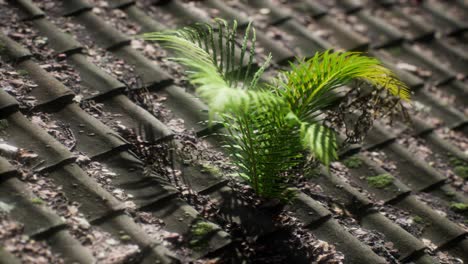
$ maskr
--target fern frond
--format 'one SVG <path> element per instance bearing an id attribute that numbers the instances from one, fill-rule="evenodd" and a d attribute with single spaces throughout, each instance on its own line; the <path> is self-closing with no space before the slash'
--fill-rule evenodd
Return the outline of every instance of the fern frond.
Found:
<path id="1" fill-rule="evenodd" d="M 409 100 L 410 94 L 408 87 L 396 78 L 394 74 L 388 69 L 381 65 L 377 59 L 361 55 L 356 52 L 339 52 L 333 53 L 327 51 L 322 53 L 318 53 L 307 61 L 302 60 L 295 64 L 291 64 L 291 70 L 284 73 L 286 76 L 287 83 L 283 85 L 282 94 L 295 113 L 302 118 L 324 108 L 334 100 L 333 93 L 335 89 L 350 83 L 353 80 L 363 80 L 369 83 L 376 89 L 387 89 L 392 94 L 404 100 Z"/>
<path id="2" fill-rule="evenodd" d="M 225 146 L 239 170 L 239 175 L 249 183 L 260 196 L 271 198 L 283 197 L 286 191 L 288 180 L 296 166 L 304 162 L 304 151 L 310 152 L 314 158 L 326 165 L 337 159 L 337 142 L 335 128 L 321 118 L 325 111 L 334 112 L 326 108 L 336 100 L 336 89 L 355 80 L 361 80 L 371 85 L 377 91 L 387 91 L 400 100 L 409 100 L 409 90 L 391 71 L 381 65 L 377 59 L 366 57 L 354 52 L 330 52 L 318 53 L 310 59 L 291 64 L 291 70 L 285 72 L 267 87 L 260 85 L 259 81 L 269 64 L 271 55 L 261 67 L 254 67 L 255 44 L 256 38 L 255 29 L 248 24 L 240 45 L 236 42 L 237 26 L 235 20 L 231 25 L 221 19 L 215 19 L 216 28 L 208 24 L 198 24 L 178 30 L 151 33 L 143 35 L 144 39 L 157 41 L 166 47 L 176 52 L 177 56 L 174 60 L 186 66 L 189 79 L 196 88 L 196 93 L 210 106 L 210 121 L 216 113 L 227 132 Z M 365 98 L 352 101 L 353 106 L 357 104 L 367 114 L 369 109 L 374 110 L 367 102 L 361 103 Z M 381 111 L 391 110 L 390 103 L 383 100 L 375 100 L 374 105 L 382 104 Z M 344 119 L 337 115 L 337 119 L 343 123 Z M 236 58 L 236 54 L 240 54 L 240 58 Z M 367 126 L 362 130 L 368 130 Z"/>
<path id="3" fill-rule="evenodd" d="M 216 18 L 214 21 L 217 27 L 214 27 L 207 23 L 199 23 L 176 30 L 170 30 L 159 32 L 146 33 L 142 35 L 143 39 L 157 41 L 164 46 L 175 51 L 178 58 L 179 57 L 191 56 L 192 49 L 188 46 L 188 42 L 210 54 L 212 62 L 229 85 L 237 86 L 238 82 L 248 83 L 253 75 L 252 71 L 257 70 L 254 64 L 255 46 L 256 36 L 254 28 L 249 23 L 245 31 L 243 42 L 239 48 L 236 40 L 237 34 L 237 23 L 235 20 L 231 25 L 222 19 Z M 246 61 L 246 55 L 250 43 L 250 51 Z M 240 74 L 245 71 L 244 78 Z M 240 51 L 240 58 L 237 57 Z"/>
<path id="4" fill-rule="evenodd" d="M 314 157 L 327 166 L 333 161 L 337 159 L 337 142 L 335 132 L 329 128 L 323 125 L 316 123 L 310 123 L 302 122 L 300 127 L 302 142 L 303 146 L 307 149 L 312 153 Z"/>
<path id="5" fill-rule="evenodd" d="M 409 100 L 409 91 L 406 85 L 399 81 L 390 70 L 382 66 L 377 59 L 363 56 L 355 52 L 341 52 L 334 53 L 328 52 L 318 53 L 309 60 L 303 60 L 291 65 L 291 70 L 283 73 L 282 78 L 277 78 L 279 88 L 278 93 L 286 102 L 291 111 L 288 119 L 295 120 L 300 126 L 302 144 L 312 153 L 315 158 L 327 165 L 337 158 L 337 145 L 335 132 L 330 128 L 317 122 L 318 116 L 337 99 L 336 89 L 350 83 L 353 80 L 363 80 L 377 90 L 386 89 L 393 95 L 404 100 Z M 387 109 L 384 101 L 378 101 L 377 109 Z M 362 108 L 371 108 L 363 103 Z"/>
<path id="6" fill-rule="evenodd" d="M 304 149 L 301 144 L 299 132 L 294 129 L 295 124 L 292 125 L 285 119 L 283 114 L 286 109 L 278 105 L 266 108 L 256 109 L 250 112 L 235 116 L 230 116 L 224 120 L 230 124 L 226 126 L 229 135 L 226 139 L 228 149 L 239 168 L 240 176 L 246 179 L 252 186 L 257 193 L 264 197 L 281 197 L 281 193 L 285 192 L 287 176 L 283 174 L 302 162 L 302 154 Z"/>
<path id="7" fill-rule="evenodd" d="M 264 105 L 277 104 L 278 100 L 274 95 L 264 89 L 257 88 L 258 80 L 269 63 L 270 56 L 265 62 L 257 71 L 247 85 L 250 89 L 240 89 L 232 84 L 238 84 L 238 80 L 232 81 L 232 73 L 228 78 L 228 73 L 234 72 L 234 59 L 232 55 L 235 51 L 235 34 L 237 26 L 235 22 L 232 30 L 225 31 L 228 35 L 226 39 L 223 38 L 223 28 L 230 28 L 224 20 L 217 19 L 219 30 L 218 46 L 214 45 L 215 39 L 214 29 L 209 24 L 198 24 L 178 30 L 149 33 L 142 35 L 147 40 L 158 41 L 164 46 L 176 52 L 179 56 L 171 59 L 188 67 L 187 73 L 191 83 L 197 87 L 196 91 L 199 96 L 206 101 L 210 109 L 210 120 L 217 113 L 225 113 L 229 112 L 234 113 L 241 111 L 247 111 L 250 105 Z M 244 41 L 241 53 L 245 53 L 247 48 L 247 41 Z M 215 59 L 217 51 L 221 57 L 218 63 Z M 235 76 L 240 76 L 240 67 L 236 72 Z M 244 39 L 248 39 L 249 30 Z M 253 60 L 250 58 L 248 68 Z M 248 80 L 244 76 L 243 83 Z M 252 50 L 250 54 L 255 54 Z"/>

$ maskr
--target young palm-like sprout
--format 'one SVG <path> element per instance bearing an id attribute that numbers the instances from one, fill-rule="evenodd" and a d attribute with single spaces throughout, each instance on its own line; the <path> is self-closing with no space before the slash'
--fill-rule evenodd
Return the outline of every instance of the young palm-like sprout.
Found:
<path id="1" fill-rule="evenodd" d="M 236 41 L 237 25 L 235 21 L 230 26 L 225 20 L 215 19 L 215 26 L 207 24 L 198 24 L 177 30 L 143 34 L 144 39 L 157 41 L 177 54 L 174 60 L 186 66 L 189 79 L 196 88 L 196 93 L 210 106 L 210 121 L 216 116 L 224 126 L 227 132 L 225 145 L 239 171 L 239 175 L 247 181 L 259 195 L 268 198 L 284 198 L 291 169 L 303 163 L 306 155 L 310 155 L 315 159 L 327 166 L 337 158 L 337 131 L 324 119 L 323 115 L 337 116 L 330 108 L 339 99 L 337 90 L 355 80 L 364 82 L 373 89 L 365 98 L 366 104 L 358 104 L 358 112 L 363 113 L 372 112 L 373 119 L 387 112 L 402 100 L 409 100 L 409 90 L 390 70 L 381 65 L 377 59 L 364 56 L 354 52 L 327 52 L 319 53 L 307 60 L 301 60 L 291 65 L 290 70 L 283 72 L 270 84 L 263 84 L 259 81 L 270 62 L 270 55 L 259 68 L 254 65 L 255 49 L 255 29 L 249 24 L 244 30 L 244 37 L 240 44 Z M 384 90 L 395 100 L 381 100 Z M 344 97 L 353 95 L 349 91 Z"/>

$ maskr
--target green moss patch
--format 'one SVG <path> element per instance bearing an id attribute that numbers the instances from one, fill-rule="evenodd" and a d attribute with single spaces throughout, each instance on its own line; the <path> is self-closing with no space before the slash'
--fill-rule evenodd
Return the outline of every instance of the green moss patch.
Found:
<path id="1" fill-rule="evenodd" d="M 21 69 L 16 71 L 18 72 L 17 73 L 22 76 L 28 75 L 29 74 L 27 70 Z"/>
<path id="2" fill-rule="evenodd" d="M 6 45 L 2 42 L 0 42 L 0 55 L 5 54 L 7 50 Z"/>
<path id="3" fill-rule="evenodd" d="M 389 174 L 385 173 L 386 174 L 382 174 L 375 176 L 367 177 L 367 181 L 369 185 L 375 188 L 379 188 L 379 189 L 387 187 L 393 183 L 394 179 L 394 177 Z"/>
<path id="4" fill-rule="evenodd" d="M 353 169 L 361 167 L 363 163 L 363 161 L 356 156 L 352 156 L 347 159 L 343 161 L 343 164 L 347 167 Z"/>
<path id="5" fill-rule="evenodd" d="M 121 237 L 120 235 L 120 240 L 123 241 L 127 242 L 130 241 L 131 241 L 131 237 L 128 235 L 122 235 Z"/>
<path id="6" fill-rule="evenodd" d="M 35 204 L 40 204 L 38 205 L 43 204 L 44 204 L 44 201 L 42 199 L 38 198 L 33 198 L 32 197 L 31 202 Z"/>
<path id="7" fill-rule="evenodd" d="M 468 179 L 468 166 L 456 166 L 454 169 L 454 173 L 460 177 L 464 179 Z"/>
<path id="8" fill-rule="evenodd" d="M 307 170 L 306 174 L 305 172 L 304 174 L 307 179 L 313 179 L 320 178 L 322 176 L 320 170 L 316 168 L 311 169 Z"/>
<path id="9" fill-rule="evenodd" d="M 464 179 L 468 179 L 468 163 L 462 160 L 455 157 L 451 157 L 449 161 L 450 164 L 453 169 L 454 173 L 458 175 L 460 177 Z"/>
<path id="10" fill-rule="evenodd" d="M 416 223 L 421 224 L 425 224 L 425 222 L 423 218 L 419 216 L 418 217 L 417 215 L 413 217 L 413 221 Z"/>
<path id="11" fill-rule="evenodd" d="M 453 167 L 467 165 L 464 161 L 458 158 L 451 156 L 449 160 L 450 165 Z"/>
<path id="12" fill-rule="evenodd" d="M 0 121 L 0 131 L 7 129 L 9 125 L 8 120 L 4 119 L 3 119 L 1 120 Z"/>
<path id="13" fill-rule="evenodd" d="M 214 224 L 207 222 L 203 221 L 199 221 L 192 225 L 190 232 L 191 236 L 191 238 L 189 242 L 190 247 L 195 250 L 200 250 L 207 247 L 208 245 L 208 239 L 211 233 L 216 230 L 216 226 Z"/>
<path id="14" fill-rule="evenodd" d="M 444 191 L 444 194 L 448 197 L 453 197 L 457 194 L 453 191 Z"/>
<path id="15" fill-rule="evenodd" d="M 456 212 L 460 212 L 467 213 L 468 211 L 468 204 L 462 203 L 452 203 L 450 206 L 451 209 Z"/>
<path id="16" fill-rule="evenodd" d="M 205 162 L 200 164 L 201 168 L 200 172 L 201 171 L 203 173 L 208 173 L 215 176 L 221 175 L 221 170 L 216 166 Z"/>
<path id="17" fill-rule="evenodd" d="M 393 47 L 386 50 L 392 54 L 392 55 L 397 56 L 402 55 L 402 51 L 401 47 L 397 46 L 398 47 Z"/>

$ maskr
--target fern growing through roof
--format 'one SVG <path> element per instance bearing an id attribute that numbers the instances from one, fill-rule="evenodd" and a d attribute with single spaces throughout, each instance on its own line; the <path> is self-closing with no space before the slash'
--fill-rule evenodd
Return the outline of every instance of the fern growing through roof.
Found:
<path id="1" fill-rule="evenodd" d="M 221 19 L 215 19 L 215 26 L 208 24 L 198 24 L 177 30 L 143 34 L 144 39 L 157 41 L 177 54 L 174 60 L 186 66 L 189 79 L 196 88 L 196 93 L 210 106 L 210 121 L 216 116 L 223 124 L 226 130 L 226 147 L 239 170 L 239 175 L 247 181 L 259 195 L 268 198 L 284 198 L 287 191 L 287 184 L 291 169 L 301 164 L 307 154 L 327 166 L 337 158 L 337 127 L 333 127 L 323 116 L 339 116 L 328 107 L 337 102 L 337 89 L 355 80 L 362 80 L 374 89 L 367 97 L 360 97 L 367 102 L 360 105 L 359 112 L 371 112 L 373 120 L 391 109 L 400 99 L 409 100 L 409 89 L 396 78 L 392 72 L 381 65 L 377 59 L 350 52 L 330 52 L 318 53 L 310 59 L 299 61 L 291 65 L 291 69 L 280 73 L 269 85 L 259 81 L 271 60 L 270 54 L 259 68 L 254 66 L 256 32 L 249 22 L 240 45 L 237 41 L 237 24 L 235 20 L 231 25 Z M 396 99 L 387 101 L 382 100 L 382 91 L 386 91 Z"/>

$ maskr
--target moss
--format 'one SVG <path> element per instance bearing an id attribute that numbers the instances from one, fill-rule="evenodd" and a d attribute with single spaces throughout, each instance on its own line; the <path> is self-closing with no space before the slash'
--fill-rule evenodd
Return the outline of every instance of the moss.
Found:
<path id="1" fill-rule="evenodd" d="M 387 51 L 391 53 L 392 55 L 397 56 L 402 54 L 402 50 L 401 47 L 397 46 L 392 48 L 389 48 Z"/>
<path id="2" fill-rule="evenodd" d="M 449 162 L 452 167 L 461 166 L 468 165 L 464 161 L 458 158 L 452 156 L 451 158 L 450 156 Z"/>
<path id="3" fill-rule="evenodd" d="M 453 191 L 445 191 L 444 194 L 448 197 L 453 197 L 457 194 Z"/>
<path id="4" fill-rule="evenodd" d="M 417 215 L 413 217 L 413 221 L 416 223 L 421 224 L 425 224 L 425 222 L 423 218 L 419 216 L 418 217 Z"/>
<path id="5" fill-rule="evenodd" d="M 201 172 L 204 173 L 208 173 L 212 175 L 221 175 L 221 171 L 218 167 L 208 163 L 202 163 L 200 164 L 201 168 Z"/>
<path id="6" fill-rule="evenodd" d="M 44 201 L 42 199 L 35 197 L 36 198 L 32 198 L 30 201 L 34 204 L 40 204 L 38 205 L 43 204 L 44 204 Z"/>
<path id="7" fill-rule="evenodd" d="M 386 174 L 382 174 L 375 176 L 367 177 L 367 181 L 370 186 L 381 189 L 382 188 L 384 188 L 388 186 L 393 182 L 394 178 L 390 174 L 384 173 Z"/>
<path id="8" fill-rule="evenodd" d="M 454 173 L 460 177 L 464 179 L 468 179 L 468 166 L 456 166 L 454 169 Z"/>
<path id="9" fill-rule="evenodd" d="M 452 203 L 450 206 L 451 209 L 456 212 L 462 212 L 467 213 L 468 211 L 468 204 L 464 203 Z"/>
<path id="10" fill-rule="evenodd" d="M 205 236 L 209 233 L 214 230 L 214 226 L 212 223 L 201 221 L 199 221 L 193 225 L 191 229 L 191 232 L 193 236 L 201 237 Z"/>
<path id="11" fill-rule="evenodd" d="M 199 221 L 192 225 L 191 230 L 191 238 L 189 242 L 190 247 L 196 250 L 200 250 L 208 246 L 208 241 L 207 236 L 211 233 L 216 229 L 214 225 L 211 223 L 203 221 Z"/>
<path id="12" fill-rule="evenodd" d="M 360 159 L 356 156 L 352 156 L 347 159 L 343 161 L 344 165 L 349 168 L 353 168 L 352 169 L 361 167 L 363 163 L 361 159 Z"/>
<path id="13" fill-rule="evenodd" d="M 304 175 L 307 179 L 316 179 L 321 177 L 322 176 L 320 170 L 317 168 L 310 168 L 312 169 L 308 169 Z"/>
<path id="14" fill-rule="evenodd" d="M 123 241 L 130 241 L 131 239 L 132 238 L 128 235 L 122 235 L 121 237 L 120 235 L 120 240 Z"/>
<path id="15" fill-rule="evenodd" d="M 451 156 L 449 159 L 449 163 L 451 167 L 452 167 L 455 174 L 464 179 L 468 179 L 468 162 L 465 161 L 456 157 Z"/>
<path id="16" fill-rule="evenodd" d="M 17 70 L 17 73 L 22 76 L 28 75 L 28 71 L 23 69 L 19 69 L 21 70 Z"/>
<path id="17" fill-rule="evenodd" d="M 0 42 L 0 55 L 5 54 L 7 50 L 6 45 L 2 42 Z"/>
<path id="18" fill-rule="evenodd" d="M 8 125 L 8 120 L 4 119 L 0 120 L 0 131 L 5 130 L 7 127 L 8 129 L 9 123 Z"/>

